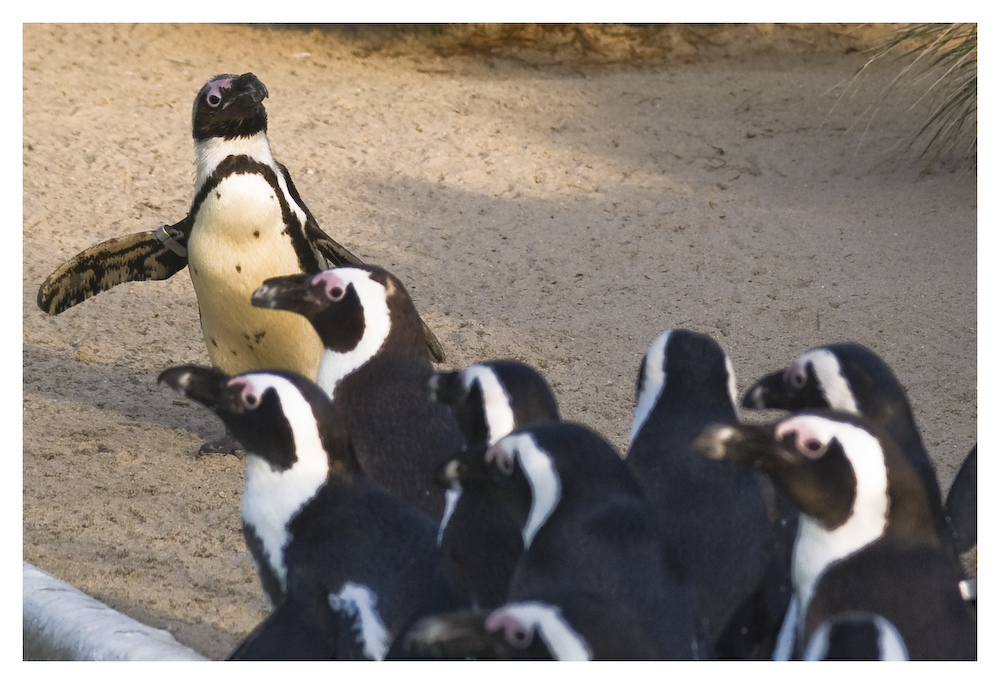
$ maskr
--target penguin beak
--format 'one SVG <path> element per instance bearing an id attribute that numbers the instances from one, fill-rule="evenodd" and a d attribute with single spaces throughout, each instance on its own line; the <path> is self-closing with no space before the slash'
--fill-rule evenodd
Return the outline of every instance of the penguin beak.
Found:
<path id="1" fill-rule="evenodd" d="M 487 658 L 496 657 L 491 639 L 484 626 L 487 615 L 474 609 L 465 609 L 459 611 L 426 617 L 415 623 L 405 636 L 405 646 L 408 651 L 438 658 L 466 658 L 470 657 Z"/>
<path id="2" fill-rule="evenodd" d="M 320 304 L 323 300 L 317 296 L 317 292 L 309 285 L 313 275 L 305 274 L 297 274 L 266 279 L 252 294 L 251 303 L 257 307 L 283 310 L 293 312 L 308 317 L 322 308 Z"/>
<path id="3" fill-rule="evenodd" d="M 443 488 L 448 489 L 456 485 L 460 482 L 462 476 L 467 469 L 461 461 L 462 451 L 459 454 L 449 459 L 437 469 L 434 479 L 435 483 Z"/>
<path id="4" fill-rule="evenodd" d="M 742 408 L 761 409 L 779 409 L 790 410 L 794 408 L 791 404 L 791 398 L 788 394 L 783 377 L 785 371 L 779 371 L 760 378 L 744 395 L 741 402 Z"/>
<path id="5" fill-rule="evenodd" d="M 481 466 L 485 452 L 485 448 L 471 449 L 464 449 L 453 456 L 438 468 L 435 474 L 435 482 L 444 488 L 451 488 L 457 485 L 462 488 L 479 483 L 485 483 L 488 479 L 488 475 L 485 469 Z"/>
<path id="6" fill-rule="evenodd" d="M 263 101 L 268 95 L 268 91 L 262 82 L 253 74 L 248 72 L 239 76 L 233 84 L 230 99 L 222 106 L 225 108 L 231 105 L 235 105 L 239 107 L 250 108 L 254 107 Z"/>
<path id="7" fill-rule="evenodd" d="M 741 425 L 736 426 L 715 424 L 707 427 L 691 444 L 692 449 L 713 460 L 724 460 L 741 463 L 757 467 L 764 467 L 769 458 L 774 456 L 779 446 L 775 439 L 773 426 Z"/>
<path id="8" fill-rule="evenodd" d="M 219 369 L 192 365 L 185 365 L 170 368 L 161 373 L 158 379 L 158 383 L 163 383 L 181 392 L 191 399 L 213 409 L 220 406 L 226 395 L 226 384 L 230 378 Z"/>
<path id="9" fill-rule="evenodd" d="M 429 379 L 427 384 L 430 400 L 452 406 L 459 404 L 464 397 L 459 371 L 435 372 Z"/>

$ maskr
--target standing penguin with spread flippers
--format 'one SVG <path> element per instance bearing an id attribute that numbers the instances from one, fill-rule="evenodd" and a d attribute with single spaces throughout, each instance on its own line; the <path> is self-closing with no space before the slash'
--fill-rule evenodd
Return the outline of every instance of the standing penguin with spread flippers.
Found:
<path id="1" fill-rule="evenodd" d="M 843 413 L 817 411 L 797 414 L 769 426 L 718 426 L 708 428 L 696 441 L 696 448 L 710 458 L 734 461 L 763 470 L 793 500 L 801 512 L 792 561 L 792 575 L 795 594 L 789 611 L 788 632 L 795 638 L 792 653 L 800 654 L 822 622 L 846 611 L 864 611 L 884 617 L 898 629 L 911 659 L 976 659 L 976 620 L 974 610 L 964 601 L 959 589 L 959 576 L 952 560 L 940 545 L 931 508 L 923 483 L 891 435 L 871 420 Z"/>
<path id="2" fill-rule="evenodd" d="M 230 377 L 217 369 L 183 365 L 163 372 L 160 380 L 213 410 L 247 451 L 247 470 L 242 506 L 243 530 L 262 584 L 274 613 L 233 655 L 242 658 L 283 657 L 349 657 L 382 658 L 395 635 L 407 623 L 429 587 L 436 563 L 435 524 L 429 517 L 392 496 L 363 472 L 337 413 L 322 390 L 303 376 L 283 371 L 251 373 Z"/>
<path id="3" fill-rule="evenodd" d="M 645 634 L 645 643 L 655 644 L 656 654 L 647 657 L 663 659 L 688 659 L 706 656 L 697 626 L 695 589 L 681 575 L 675 559 L 657 531 L 655 513 L 620 457 L 606 441 L 582 425 L 557 422 L 515 431 L 485 450 L 463 452 L 451 466 L 464 490 L 473 483 L 482 487 L 492 503 L 513 516 L 520 528 L 525 549 L 513 571 L 507 598 L 508 603 L 542 602 L 556 605 L 567 617 L 575 614 L 575 601 L 595 602 L 608 607 L 608 615 L 616 615 L 628 623 L 621 629 Z"/>
<path id="4" fill-rule="evenodd" d="M 746 657 L 755 651 L 768 655 L 790 595 L 786 593 L 772 609 L 770 619 L 766 618 L 765 581 L 787 585 L 787 553 L 781 553 L 781 523 L 769 510 L 775 510 L 774 492 L 761 486 L 751 470 L 723 461 L 710 461 L 691 448 L 691 442 L 710 424 L 736 425 L 736 380 L 730 360 L 717 343 L 708 336 L 681 329 L 663 331 L 651 345 L 640 366 L 637 384 L 637 402 L 626 462 L 656 510 L 661 531 L 686 574 L 699 590 L 701 614 L 708 633 L 725 642 L 716 654 L 720 657 Z M 724 634 L 734 616 L 748 600 L 765 604 L 741 617 L 732 629 L 743 637 L 736 639 Z M 747 638 L 766 642 L 747 644 Z"/>
<path id="5" fill-rule="evenodd" d="M 173 225 L 109 240 L 81 252 L 50 275 L 39 288 L 37 302 L 41 310 L 54 315 L 116 285 L 131 281 L 167 279 L 188 265 L 197 297 L 203 334 L 212 364 L 230 374 L 270 368 L 288 369 L 314 379 L 323 347 L 311 326 L 300 318 L 283 312 L 266 311 L 250 306 L 250 294 L 268 277 L 298 273 L 315 273 L 338 265 L 361 264 L 359 259 L 323 232 L 299 196 L 285 167 L 273 158 L 267 136 L 266 87 L 253 73 L 214 76 L 201 88 L 194 102 L 192 126 L 197 156 L 196 193 L 187 217 Z M 444 358 L 440 346 L 429 329 L 424 332 L 435 359 Z M 205 445 L 207 451 L 231 449 L 229 444 Z"/>
<path id="6" fill-rule="evenodd" d="M 324 346 L 316 382 L 330 397 L 352 438 L 361 466 L 370 476 L 394 494 L 439 520 L 444 509 L 444 496 L 434 481 L 435 470 L 443 459 L 461 449 L 463 439 L 450 408 L 429 399 L 426 384 L 434 371 L 420 318 L 403 284 L 386 270 L 369 265 L 334 269 L 313 275 L 284 276 L 266 280 L 252 295 L 253 306 L 292 312 L 315 328 Z"/>

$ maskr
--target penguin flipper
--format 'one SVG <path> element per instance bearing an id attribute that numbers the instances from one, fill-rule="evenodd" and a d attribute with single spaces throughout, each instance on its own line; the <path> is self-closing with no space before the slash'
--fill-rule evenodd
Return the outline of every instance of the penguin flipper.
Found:
<path id="1" fill-rule="evenodd" d="M 124 282 L 167 279 L 187 266 L 188 261 L 184 244 L 187 235 L 182 226 L 183 222 L 173 225 L 111 239 L 84 250 L 57 268 L 40 286 L 37 297 L 38 308 L 51 315 L 55 315 L 89 298 Z"/>

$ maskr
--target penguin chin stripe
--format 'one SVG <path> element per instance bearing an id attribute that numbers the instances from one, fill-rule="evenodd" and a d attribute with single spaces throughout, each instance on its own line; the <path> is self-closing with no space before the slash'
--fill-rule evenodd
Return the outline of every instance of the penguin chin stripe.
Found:
<path id="1" fill-rule="evenodd" d="M 832 530 L 826 529 L 814 519 L 804 514 L 800 514 L 798 531 L 793 550 L 792 576 L 802 615 L 806 614 L 818 580 L 830 565 L 856 552 L 880 538 L 885 532 L 889 515 L 888 475 L 883 451 L 877 439 L 862 428 L 816 416 L 794 416 L 779 423 L 784 426 L 794 423 L 805 423 L 811 432 L 828 444 L 834 437 L 838 440 L 855 473 L 856 489 L 851 512 L 846 522 Z"/>
<path id="2" fill-rule="evenodd" d="M 454 512 L 461 494 L 461 489 L 457 487 L 452 487 L 445 491 L 445 509 L 441 520 L 437 537 L 437 544 L 440 548 L 442 541 L 444 532 Z"/>
<path id="3" fill-rule="evenodd" d="M 551 458 L 541 449 L 530 435 L 518 435 L 500 440 L 504 452 L 516 454 L 520 462 L 522 470 L 531 487 L 532 499 L 529 515 L 522 533 L 525 549 L 527 550 L 538 531 L 551 515 L 558 503 L 561 493 L 560 481 Z"/>
<path id="4" fill-rule="evenodd" d="M 355 348 L 347 352 L 334 352 L 328 349 L 324 350 L 321 360 L 316 382 L 332 399 L 338 383 L 346 377 L 361 367 L 376 355 L 388 337 L 391 326 L 390 312 L 388 307 L 386 289 L 380 284 L 371 279 L 368 272 L 361 269 L 346 267 L 335 269 L 339 276 L 347 283 L 353 284 L 358 295 L 364 312 L 364 330 L 361 340 Z"/>
<path id="5" fill-rule="evenodd" d="M 491 446 L 515 429 L 515 419 L 510 405 L 511 401 L 509 396 L 493 371 L 483 365 L 475 364 L 463 371 L 461 375 L 463 385 L 468 392 L 474 382 L 478 382 L 482 392 L 484 408 L 488 430 L 488 446 Z"/>
<path id="6" fill-rule="evenodd" d="M 593 654 L 585 639 L 568 624 L 558 607 L 538 602 L 523 602 L 506 605 L 490 616 L 509 615 L 524 625 L 530 626 L 533 630 L 544 642 L 556 660 L 581 661 L 593 660 Z"/>
<path id="7" fill-rule="evenodd" d="M 254 373 L 243 376 L 251 385 L 258 397 L 271 387 L 277 391 L 285 415 L 291 428 L 298 460 L 287 470 L 277 469 L 260 455 L 247 453 L 245 487 L 242 502 L 242 516 L 244 523 L 252 526 L 261 540 L 268 562 L 283 588 L 287 580 L 283 558 L 283 550 L 291 540 L 286 524 L 314 497 L 326 481 L 329 469 L 326 453 L 320 440 L 315 417 L 310 406 L 297 389 L 287 379 L 264 373 Z"/>
<path id="8" fill-rule="evenodd" d="M 860 411 L 848 382 L 843 373 L 839 362 L 834 353 L 826 349 L 820 348 L 804 353 L 797 361 L 805 368 L 807 363 L 811 363 L 822 393 L 830 408 L 847 412 L 856 415 L 860 415 Z"/>
<path id="9" fill-rule="evenodd" d="M 667 330 L 660 334 L 649 347 L 644 360 L 644 375 L 636 406 L 634 418 L 629 437 L 629 444 L 633 442 L 641 430 L 660 397 L 666 381 L 665 373 L 666 355 L 666 349 L 671 331 Z"/>
<path id="10" fill-rule="evenodd" d="M 376 607 L 377 599 L 370 589 L 366 586 L 347 581 L 342 587 L 338 594 L 329 594 L 328 601 L 332 609 L 338 612 L 346 612 L 355 615 L 359 626 L 363 643 L 364 653 L 373 660 L 382 660 L 387 652 L 390 645 L 390 635 L 383 622 L 380 614 Z"/>

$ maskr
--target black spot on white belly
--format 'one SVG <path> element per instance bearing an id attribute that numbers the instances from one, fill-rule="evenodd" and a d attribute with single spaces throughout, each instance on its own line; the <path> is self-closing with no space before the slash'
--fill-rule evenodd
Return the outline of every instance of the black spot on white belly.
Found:
<path id="1" fill-rule="evenodd" d="M 216 191 L 216 198 L 221 200 L 221 193 L 218 191 Z"/>
<path id="2" fill-rule="evenodd" d="M 266 334 L 266 330 L 262 330 L 253 333 L 254 337 L 254 341 L 259 344 Z"/>
<path id="3" fill-rule="evenodd" d="M 235 269 L 237 273 L 241 273 L 242 268 L 240 264 L 236 264 Z"/>
<path id="4" fill-rule="evenodd" d="M 260 232 L 259 230 L 255 230 L 253 231 L 253 235 L 255 238 L 259 238 L 260 236 Z"/>

